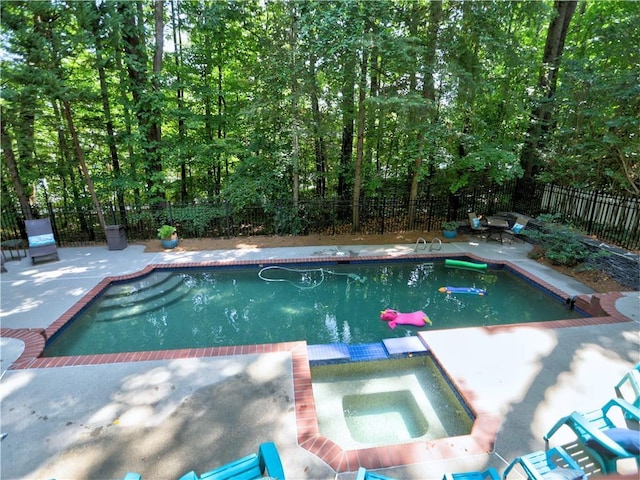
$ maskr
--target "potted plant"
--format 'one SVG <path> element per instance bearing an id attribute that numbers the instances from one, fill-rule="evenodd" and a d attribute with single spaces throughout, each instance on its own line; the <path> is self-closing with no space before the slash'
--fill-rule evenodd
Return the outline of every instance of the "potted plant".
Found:
<path id="1" fill-rule="evenodd" d="M 158 237 L 161 241 L 164 248 L 171 249 L 176 247 L 178 243 L 178 239 L 175 227 L 170 225 L 165 224 L 160 227 L 157 231 Z"/>
<path id="2" fill-rule="evenodd" d="M 456 237 L 457 233 L 457 222 L 453 221 L 445 221 L 441 223 L 442 233 L 445 238 L 451 239 Z"/>

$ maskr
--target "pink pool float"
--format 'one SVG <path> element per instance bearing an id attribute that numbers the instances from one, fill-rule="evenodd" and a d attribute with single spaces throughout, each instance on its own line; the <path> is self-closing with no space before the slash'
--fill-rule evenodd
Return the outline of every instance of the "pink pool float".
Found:
<path id="1" fill-rule="evenodd" d="M 403 313 L 390 309 L 382 310 L 380 316 L 381 320 L 387 321 L 390 328 L 393 329 L 399 324 L 406 325 L 411 325 L 421 327 L 427 324 L 431 325 L 432 323 L 428 316 L 423 311 L 417 311 L 410 313 Z"/>

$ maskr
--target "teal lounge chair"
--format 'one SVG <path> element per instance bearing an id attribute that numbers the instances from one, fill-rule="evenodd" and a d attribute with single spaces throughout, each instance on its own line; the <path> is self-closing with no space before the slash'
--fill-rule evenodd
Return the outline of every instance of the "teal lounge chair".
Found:
<path id="1" fill-rule="evenodd" d="M 280 480 L 284 480 L 285 477 L 280 458 L 274 443 L 269 442 L 260 444 L 258 454 L 251 454 L 198 476 L 194 471 L 192 471 L 182 476 L 179 480 L 252 480 L 262 478 L 265 473 L 271 478 Z"/>
<path id="2" fill-rule="evenodd" d="M 616 398 L 609 401 L 600 409 L 584 413 L 575 412 L 559 420 L 544 437 L 545 442 L 548 450 L 551 437 L 562 427 L 567 427 L 573 431 L 577 438 L 578 443 L 583 446 L 586 452 L 593 456 L 600 465 L 604 474 L 617 473 L 617 460 L 633 457 L 640 466 L 640 431 L 617 427 L 610 417 L 611 408 L 619 408 L 627 418 L 640 422 L 640 409 L 621 399 Z"/>
<path id="3" fill-rule="evenodd" d="M 494 468 L 490 467 L 483 471 L 477 471 L 458 473 L 448 473 L 444 475 L 443 480 L 501 480 L 500 475 Z"/>
<path id="4" fill-rule="evenodd" d="M 640 362 L 631 370 L 625 374 L 614 388 L 617 397 L 626 400 L 637 408 L 640 408 Z"/>
<path id="5" fill-rule="evenodd" d="M 370 471 L 369 471 L 362 467 L 360 467 L 357 473 L 356 480 L 395 480 L 394 478 Z"/>
<path id="6" fill-rule="evenodd" d="M 519 457 L 512 461 L 503 474 L 503 478 L 506 479 L 510 471 L 517 466 L 521 467 L 528 479 L 533 480 L 571 480 L 586 479 L 586 475 L 575 460 L 561 447 L 556 447 L 545 451 L 538 451 Z"/>

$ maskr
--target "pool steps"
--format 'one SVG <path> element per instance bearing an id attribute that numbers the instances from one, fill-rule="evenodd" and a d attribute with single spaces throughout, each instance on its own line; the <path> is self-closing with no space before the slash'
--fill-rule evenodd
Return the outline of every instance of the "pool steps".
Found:
<path id="1" fill-rule="evenodd" d="M 106 291 L 97 307 L 95 321 L 110 321 L 125 320 L 129 318 L 159 310 L 178 301 L 190 293 L 179 288 L 183 283 L 183 278 L 170 272 L 159 272 L 152 277 L 147 277 L 133 284 L 113 285 Z"/>
<path id="2" fill-rule="evenodd" d="M 428 354 L 429 348 L 416 336 L 408 336 L 404 337 L 385 339 L 379 342 L 352 345 L 341 343 L 336 343 L 316 345 L 308 345 L 307 348 L 309 363 L 311 366 L 353 362 L 380 360 L 409 357 Z"/>

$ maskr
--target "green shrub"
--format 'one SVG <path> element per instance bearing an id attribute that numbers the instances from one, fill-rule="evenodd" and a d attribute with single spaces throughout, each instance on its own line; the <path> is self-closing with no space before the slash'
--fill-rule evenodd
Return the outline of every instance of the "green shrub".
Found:
<path id="1" fill-rule="evenodd" d="M 456 231 L 458 226 L 457 222 L 453 221 L 442 221 L 441 226 L 442 230 L 449 231 Z"/>
<path id="2" fill-rule="evenodd" d="M 540 247 L 535 255 L 539 257 L 541 256 L 548 260 L 553 264 L 568 267 L 573 267 L 582 263 L 588 260 L 592 260 L 604 254 L 602 253 L 594 252 L 589 249 L 582 240 L 582 235 L 572 227 L 562 224 L 558 214 L 552 215 L 544 214 L 537 217 L 543 224 L 542 229 L 538 230 L 528 229 L 522 232 L 534 241 Z"/>
<path id="3" fill-rule="evenodd" d="M 188 237 L 206 237 L 210 231 L 212 225 L 217 221 L 225 217 L 225 210 L 224 205 L 204 205 L 189 205 L 182 207 L 174 207 L 172 212 L 173 220 L 181 226 L 181 235 Z"/>
<path id="4" fill-rule="evenodd" d="M 173 226 L 164 224 L 161 227 L 157 229 L 157 235 L 159 239 L 162 239 L 167 240 L 171 238 L 174 233 L 176 233 L 176 228 Z"/>
<path id="5" fill-rule="evenodd" d="M 302 235 L 306 232 L 308 225 L 304 209 L 302 208 L 280 206 L 276 208 L 274 216 L 274 221 L 276 233 L 279 235 Z"/>

